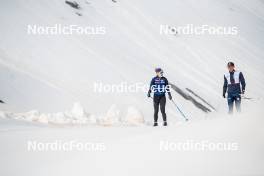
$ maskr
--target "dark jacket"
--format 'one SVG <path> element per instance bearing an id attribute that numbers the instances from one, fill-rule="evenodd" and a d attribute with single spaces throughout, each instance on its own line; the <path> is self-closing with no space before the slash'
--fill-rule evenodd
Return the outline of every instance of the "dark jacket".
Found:
<path id="1" fill-rule="evenodd" d="M 171 97 L 170 88 L 170 87 L 168 83 L 168 80 L 164 77 L 163 76 L 161 77 L 155 76 L 157 77 L 152 78 L 150 85 L 149 92 L 150 94 L 153 90 L 154 94 L 154 96 L 165 96 L 166 91 Z"/>
<path id="2" fill-rule="evenodd" d="M 244 92 L 245 91 L 246 83 L 243 75 L 242 72 L 235 71 L 231 72 L 228 72 L 228 73 L 224 75 L 224 82 L 223 89 L 223 93 L 224 95 L 227 91 L 229 95 L 237 95 L 241 94 L 241 85 L 242 87 L 242 92 Z"/>

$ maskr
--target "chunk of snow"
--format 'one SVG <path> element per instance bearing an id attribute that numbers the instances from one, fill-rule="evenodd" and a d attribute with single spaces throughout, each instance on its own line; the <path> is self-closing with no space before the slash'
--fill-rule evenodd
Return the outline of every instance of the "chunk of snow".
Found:
<path id="1" fill-rule="evenodd" d="M 24 114 L 21 114 L 26 120 L 31 121 L 38 121 L 40 115 L 39 111 L 35 110 L 32 110 Z"/>
<path id="2" fill-rule="evenodd" d="M 100 125 L 109 126 L 120 124 L 121 120 L 120 119 L 120 111 L 117 107 L 116 105 L 112 105 L 109 109 L 104 117 L 102 118 L 100 123 L 102 124 Z"/>
<path id="3" fill-rule="evenodd" d="M 6 113 L 1 111 L 0 112 L 0 118 L 7 118 Z"/>
<path id="4" fill-rule="evenodd" d="M 96 124 L 97 122 L 96 116 L 94 115 L 90 115 L 88 120 L 90 124 Z"/>
<path id="5" fill-rule="evenodd" d="M 133 125 L 140 125 L 144 123 L 144 118 L 142 113 L 136 108 L 131 106 L 131 107 L 128 108 L 127 111 L 124 121 L 126 124 Z"/>
<path id="6" fill-rule="evenodd" d="M 49 124 L 49 119 L 48 121 L 49 117 L 48 119 L 49 115 L 41 114 L 38 119 L 38 122 L 47 124 L 48 122 Z"/>
<path id="7" fill-rule="evenodd" d="M 74 103 L 72 110 L 71 109 L 72 116 L 78 119 L 83 118 L 87 118 L 88 116 L 88 115 L 85 111 L 84 109 L 79 102 L 75 102 L 77 103 Z"/>
<path id="8" fill-rule="evenodd" d="M 33 122 L 37 122 L 47 124 L 58 124 L 69 125 L 73 124 L 84 125 L 93 125 L 97 124 L 105 126 L 112 126 L 124 124 L 127 125 L 137 125 L 144 124 L 144 118 L 141 112 L 137 108 L 133 107 L 128 107 L 125 117 L 121 119 L 120 112 L 116 105 L 112 105 L 106 113 L 100 118 L 92 114 L 88 114 L 83 106 L 79 103 L 74 103 L 73 108 L 69 111 L 53 113 L 41 113 L 36 110 L 32 110 L 28 112 L 23 113 L 19 113 L 5 112 L 0 111 L 0 118 L 11 118 L 19 120 L 24 120 Z"/>

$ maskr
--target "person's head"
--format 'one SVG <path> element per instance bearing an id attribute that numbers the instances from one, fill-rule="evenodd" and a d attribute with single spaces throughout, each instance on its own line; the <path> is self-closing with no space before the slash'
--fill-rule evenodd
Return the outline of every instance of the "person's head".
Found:
<path id="1" fill-rule="evenodd" d="M 162 77 L 163 75 L 163 70 L 161 68 L 157 68 L 156 67 L 155 72 L 158 77 Z"/>
<path id="2" fill-rule="evenodd" d="M 227 67 L 229 71 L 229 72 L 233 72 L 235 68 L 235 66 L 233 62 L 228 62 Z"/>

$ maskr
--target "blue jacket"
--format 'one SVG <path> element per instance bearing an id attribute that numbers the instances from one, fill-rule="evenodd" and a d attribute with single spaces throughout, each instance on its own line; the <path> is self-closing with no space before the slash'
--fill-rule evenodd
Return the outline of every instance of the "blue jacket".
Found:
<path id="1" fill-rule="evenodd" d="M 154 96 L 165 96 L 165 94 L 167 91 L 169 95 L 171 95 L 170 93 L 170 89 L 168 81 L 165 77 L 162 76 L 162 77 L 155 76 L 157 77 L 152 78 L 150 85 L 149 92 L 150 94 L 153 90 L 154 94 Z"/>
<path id="2" fill-rule="evenodd" d="M 242 86 L 242 90 L 244 93 L 246 85 L 244 77 L 242 73 L 243 72 L 236 71 L 232 71 L 234 72 L 229 72 L 224 75 L 224 80 L 223 93 L 224 95 L 227 91 L 229 95 L 237 95 L 241 94 L 241 84 Z"/>

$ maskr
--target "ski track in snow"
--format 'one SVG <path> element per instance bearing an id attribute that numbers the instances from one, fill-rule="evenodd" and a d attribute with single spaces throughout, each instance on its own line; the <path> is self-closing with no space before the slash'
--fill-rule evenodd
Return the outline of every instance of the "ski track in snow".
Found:
<path id="1" fill-rule="evenodd" d="M 187 94 L 181 89 L 175 85 L 171 83 L 168 83 L 172 86 L 170 87 L 179 94 L 185 99 L 190 101 L 198 108 L 207 113 L 210 112 L 211 112 L 211 110 L 205 106 L 200 103 L 191 96 Z"/>

